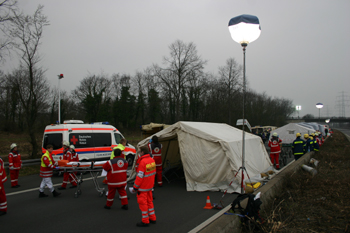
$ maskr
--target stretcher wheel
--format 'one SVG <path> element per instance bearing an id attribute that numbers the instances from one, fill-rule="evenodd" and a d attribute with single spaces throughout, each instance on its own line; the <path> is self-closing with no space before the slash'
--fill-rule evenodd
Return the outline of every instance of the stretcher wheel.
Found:
<path id="1" fill-rule="evenodd" d="M 101 198 L 103 196 L 105 192 L 103 191 L 101 191 L 99 195 Z"/>
<path id="2" fill-rule="evenodd" d="M 77 192 L 76 194 L 75 192 L 74 197 L 77 198 L 78 196 Z"/>
<path id="3" fill-rule="evenodd" d="M 77 189 L 77 194 L 80 195 L 81 195 L 82 191 L 79 189 L 78 191 Z"/>

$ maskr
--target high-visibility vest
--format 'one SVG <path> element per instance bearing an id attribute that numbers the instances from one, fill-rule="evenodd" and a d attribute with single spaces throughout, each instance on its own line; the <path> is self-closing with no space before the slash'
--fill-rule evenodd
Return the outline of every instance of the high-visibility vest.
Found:
<path id="1" fill-rule="evenodd" d="M 111 155 L 110 159 L 114 159 L 115 158 L 114 151 L 115 149 L 119 149 L 123 152 L 125 150 L 125 146 L 121 145 L 123 144 L 119 144 L 115 147 L 114 147 L 112 152 Z M 125 154 L 124 156 L 124 160 L 126 158 Z"/>
<path id="2" fill-rule="evenodd" d="M 47 167 L 43 160 L 45 156 L 46 157 L 49 159 L 49 160 L 51 164 L 53 164 L 49 154 L 49 151 L 45 151 L 47 152 L 41 157 L 41 167 Z"/>

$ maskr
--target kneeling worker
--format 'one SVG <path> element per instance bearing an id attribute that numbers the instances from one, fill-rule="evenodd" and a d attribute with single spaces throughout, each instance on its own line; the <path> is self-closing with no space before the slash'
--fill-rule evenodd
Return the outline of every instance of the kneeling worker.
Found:
<path id="1" fill-rule="evenodd" d="M 121 150 L 117 149 L 114 152 L 115 157 L 104 164 L 103 169 L 107 171 L 108 193 L 107 198 L 107 202 L 104 208 L 110 209 L 113 203 L 116 191 L 118 191 L 119 195 L 121 199 L 122 209 L 128 210 L 128 199 L 127 194 L 125 189 L 127 182 L 127 173 L 128 163 L 123 157 Z"/>

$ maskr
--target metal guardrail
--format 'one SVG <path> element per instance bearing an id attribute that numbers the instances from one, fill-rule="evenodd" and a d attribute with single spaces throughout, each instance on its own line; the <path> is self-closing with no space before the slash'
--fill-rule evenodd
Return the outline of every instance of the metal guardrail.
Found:
<path id="1" fill-rule="evenodd" d="M 24 160 L 22 160 L 22 165 L 23 167 L 26 166 L 39 165 L 41 162 L 41 157 L 40 159 Z M 6 170 L 7 169 L 9 168 L 9 164 L 8 162 L 4 162 L 4 166 Z"/>

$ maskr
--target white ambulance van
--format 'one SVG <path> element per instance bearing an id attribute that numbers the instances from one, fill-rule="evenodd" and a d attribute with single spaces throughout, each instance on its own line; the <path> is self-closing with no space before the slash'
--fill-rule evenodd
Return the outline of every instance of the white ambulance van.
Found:
<path id="1" fill-rule="evenodd" d="M 68 141 L 70 145 L 74 145 L 79 156 L 80 161 L 87 160 L 100 160 L 109 159 L 113 148 L 118 145 L 120 139 L 124 138 L 122 134 L 114 126 L 110 125 L 106 122 L 100 122 L 88 124 L 84 124 L 84 122 L 79 120 L 68 120 L 61 124 L 54 124 L 46 126 L 44 133 L 42 145 L 42 153 L 46 153 L 46 146 L 50 144 L 53 145 L 53 154 L 55 154 L 53 157 L 55 161 L 62 159 L 63 153 L 63 141 Z M 124 153 L 129 164 L 132 165 L 136 152 L 136 148 L 128 143 L 125 149 Z"/>

